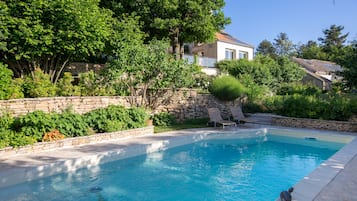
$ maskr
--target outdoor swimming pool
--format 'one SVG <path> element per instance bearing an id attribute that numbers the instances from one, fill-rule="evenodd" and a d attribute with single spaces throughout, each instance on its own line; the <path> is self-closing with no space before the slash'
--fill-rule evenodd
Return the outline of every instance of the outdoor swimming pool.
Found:
<path id="1" fill-rule="evenodd" d="M 226 135 L 220 134 L 204 140 L 166 150 L 107 163 L 88 169 L 81 169 L 73 173 L 56 175 L 49 177 L 0 189 L 0 199 L 10 201 L 41 200 L 72 200 L 84 201 L 151 200 L 191 200 L 275 200 L 281 191 L 292 186 L 313 170 L 342 147 L 345 143 L 325 141 L 314 137 L 290 137 L 269 132 L 265 135 L 254 135 L 247 138 L 243 137 L 235 138 L 233 133 Z"/>

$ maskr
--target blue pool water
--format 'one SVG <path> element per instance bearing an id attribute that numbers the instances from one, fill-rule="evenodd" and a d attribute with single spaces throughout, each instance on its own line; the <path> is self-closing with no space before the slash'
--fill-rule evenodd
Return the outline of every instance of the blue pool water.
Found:
<path id="1" fill-rule="evenodd" d="M 281 191 L 291 187 L 337 151 L 343 144 L 308 140 L 268 135 L 268 137 L 249 139 L 208 140 L 173 148 L 168 150 L 103 164 L 95 168 L 78 170 L 74 173 L 57 175 L 5 188 L 0 190 L 0 200 L 13 201 L 177 201 L 215 201 L 219 200 L 226 201 L 262 201 L 275 200 Z"/>

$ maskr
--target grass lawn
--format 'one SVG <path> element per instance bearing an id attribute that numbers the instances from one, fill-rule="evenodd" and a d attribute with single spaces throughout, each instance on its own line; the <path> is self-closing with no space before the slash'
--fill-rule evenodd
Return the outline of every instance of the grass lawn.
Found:
<path id="1" fill-rule="evenodd" d="M 183 122 L 168 126 L 155 126 L 154 129 L 154 133 L 166 132 L 170 131 L 186 129 L 193 128 L 202 128 L 207 127 L 208 118 L 204 118 L 202 119 L 194 119 L 186 120 Z"/>

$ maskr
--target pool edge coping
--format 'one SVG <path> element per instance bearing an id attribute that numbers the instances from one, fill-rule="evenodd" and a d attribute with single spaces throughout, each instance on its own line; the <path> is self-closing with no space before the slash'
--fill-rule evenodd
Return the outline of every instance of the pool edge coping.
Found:
<path id="1" fill-rule="evenodd" d="M 311 129 L 299 129 L 286 127 L 271 126 L 264 125 L 250 128 L 239 128 L 239 130 L 247 131 L 248 130 L 255 130 L 263 128 L 272 129 L 276 128 L 281 129 L 304 131 L 311 131 L 325 133 L 331 133 L 339 135 L 352 135 L 353 139 L 331 157 L 318 167 L 314 171 L 307 175 L 301 180 L 295 184 L 294 183 L 295 190 L 292 195 L 293 195 L 294 200 L 298 201 L 299 200 L 303 201 L 314 200 L 330 182 L 331 182 L 343 171 L 345 166 L 357 155 L 357 137 L 354 135 L 357 133 L 350 133 L 334 131 L 318 131 Z M 191 129 L 175 131 L 166 132 L 157 134 L 153 134 L 153 136 L 157 136 L 160 140 L 161 135 L 168 138 L 177 137 L 183 134 L 193 136 L 197 134 L 217 133 L 219 131 L 225 131 L 221 129 L 206 129 Z M 313 180 L 313 178 L 321 179 L 321 170 L 325 175 L 327 171 L 330 175 L 329 179 L 324 182 L 324 185 L 316 185 L 316 183 L 322 183 L 321 181 Z M 56 166 L 61 164 L 61 162 L 64 164 L 68 163 L 67 161 L 59 161 L 52 163 L 47 167 L 39 167 L 43 169 L 56 167 Z M 26 174 L 30 174 L 33 169 L 31 170 L 22 167 L 23 174 L 18 175 L 18 177 L 26 176 Z M 7 185 L 3 185 L 1 180 L 0 182 L 0 188 L 1 188 L 13 185 L 14 184 Z M 12 175 L 16 174 L 18 170 L 11 169 Z M 108 154 L 107 157 L 110 157 L 111 154 L 119 154 L 117 153 L 111 153 L 107 152 L 102 152 Z M 129 139 L 135 139 L 143 136 L 136 136 Z M 73 165 L 82 165 L 74 161 Z M 69 160 L 78 160 L 78 158 L 73 158 Z M 194 131 L 193 135 L 187 133 Z M 302 188 L 304 192 L 300 192 Z M 91 161 L 90 157 L 88 161 Z M 153 151 L 156 149 L 154 147 Z M 94 145 L 92 144 L 87 146 Z"/>

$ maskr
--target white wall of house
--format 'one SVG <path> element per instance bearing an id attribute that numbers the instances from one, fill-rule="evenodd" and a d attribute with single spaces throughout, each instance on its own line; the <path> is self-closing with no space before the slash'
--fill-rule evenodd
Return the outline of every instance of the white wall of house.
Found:
<path id="1" fill-rule="evenodd" d="M 247 59 L 249 60 L 253 60 L 253 56 L 254 48 L 237 45 L 223 42 L 219 41 L 217 41 L 217 61 L 225 60 L 226 58 L 226 50 L 230 50 L 234 52 L 233 57 L 233 59 L 237 59 L 241 58 L 239 57 L 240 53 L 247 53 Z"/>

